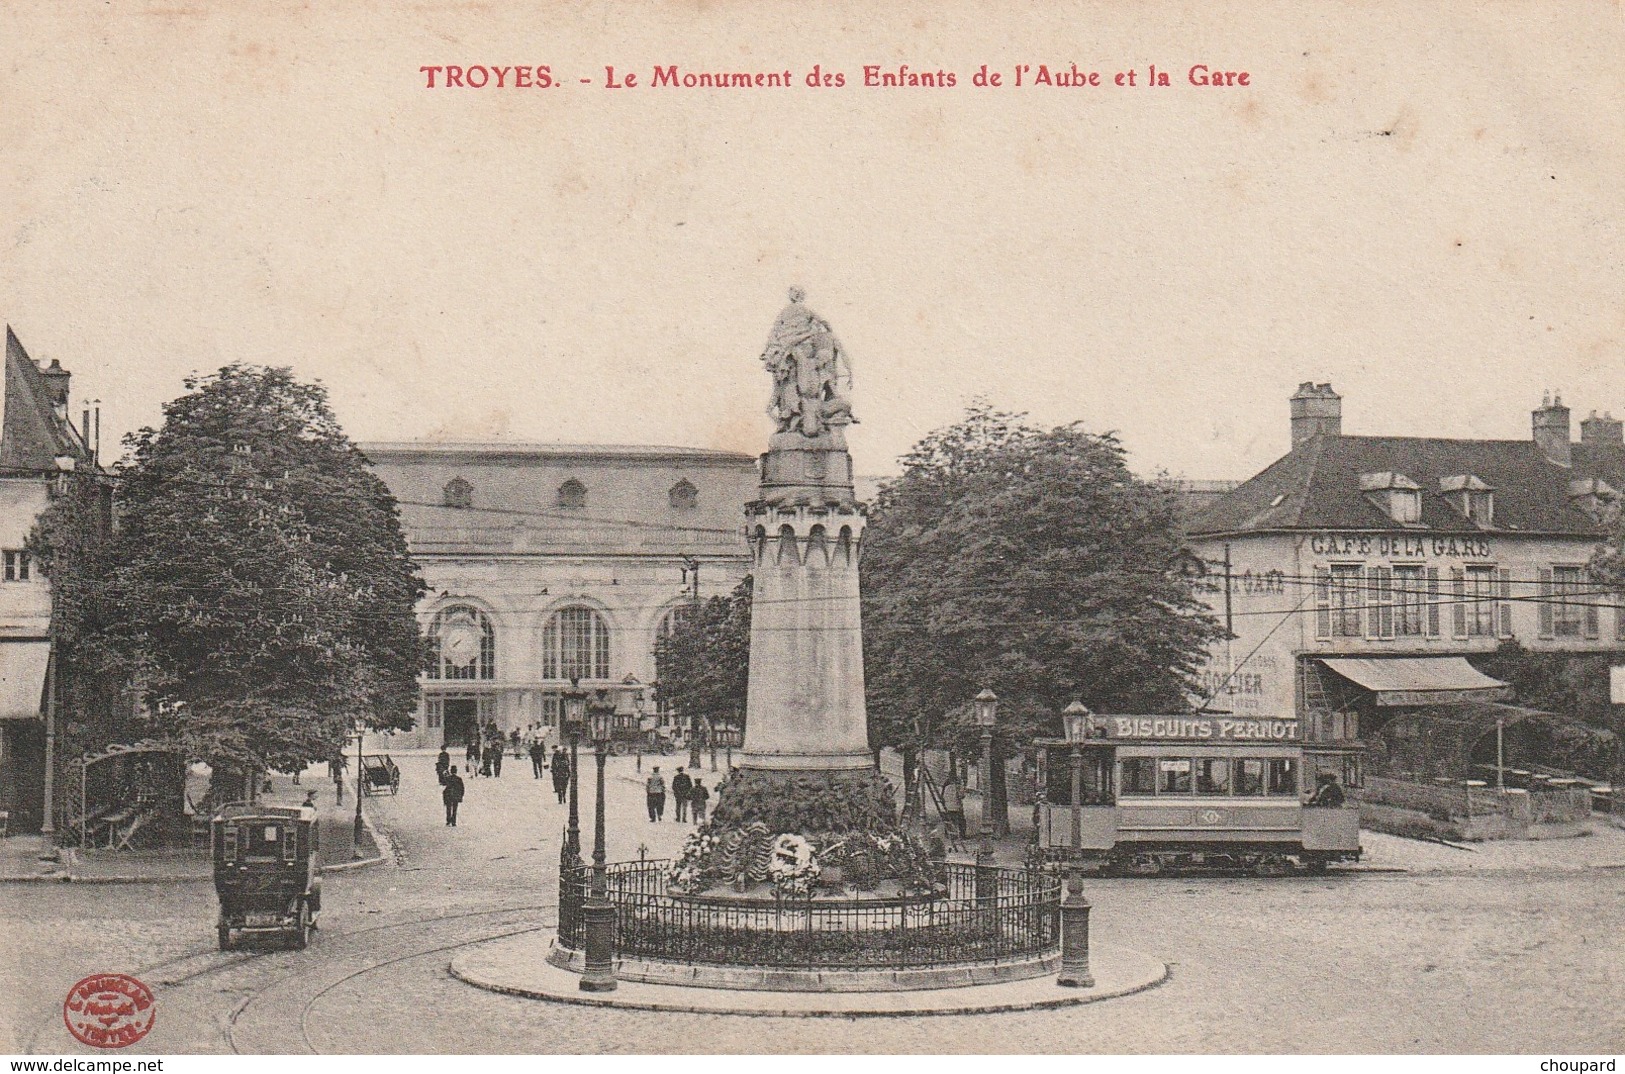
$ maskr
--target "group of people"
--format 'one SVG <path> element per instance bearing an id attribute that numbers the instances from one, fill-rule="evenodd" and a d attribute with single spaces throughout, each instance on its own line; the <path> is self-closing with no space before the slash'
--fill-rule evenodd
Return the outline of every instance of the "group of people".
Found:
<path id="1" fill-rule="evenodd" d="M 696 825 L 705 822 L 711 790 L 705 787 L 701 778 L 689 776 L 680 765 L 670 782 L 671 796 L 674 800 L 677 821 L 682 822 L 691 818 Z M 650 823 L 663 820 L 667 796 L 667 783 L 659 766 L 655 766 L 645 782 L 647 806 Z"/>
<path id="2" fill-rule="evenodd" d="M 500 777 L 504 745 L 514 746 L 516 759 L 528 755 L 532 763 L 533 778 L 542 779 L 545 772 L 550 772 L 554 792 L 560 805 L 566 803 L 570 780 L 570 756 L 557 744 L 548 755 L 544 731 L 521 737 L 516 729 L 505 739 L 492 723 L 485 734 L 471 736 L 466 750 L 467 770 L 470 779 L 477 776 Z M 438 755 L 435 768 L 441 788 L 447 826 L 457 826 L 458 809 L 466 794 L 466 782 L 444 747 Z M 701 820 L 710 791 L 700 788 L 702 793 L 697 810 Z M 664 800 L 664 786 L 662 782 L 662 804 Z M 680 803 L 688 799 L 679 797 Z"/>
<path id="3" fill-rule="evenodd" d="M 536 778 L 540 778 L 540 769 L 546 765 L 545 727 L 538 729 L 534 724 L 524 735 L 516 727 L 505 734 L 491 720 L 484 729 L 470 734 L 465 751 L 469 774 L 475 776 L 501 778 L 504 757 L 510 749 L 515 760 L 521 760 L 529 753 Z"/>

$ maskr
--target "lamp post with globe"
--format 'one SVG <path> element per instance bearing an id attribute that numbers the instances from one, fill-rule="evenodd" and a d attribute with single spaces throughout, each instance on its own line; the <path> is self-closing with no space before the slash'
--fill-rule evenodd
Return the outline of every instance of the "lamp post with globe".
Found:
<path id="1" fill-rule="evenodd" d="M 584 971 L 579 982 L 579 990 L 591 992 L 611 991 L 616 988 L 613 966 L 614 933 L 616 922 L 616 909 L 607 897 L 606 857 L 605 771 L 606 757 L 613 732 L 614 709 L 602 691 L 590 711 L 590 728 L 595 750 L 596 774 L 595 823 L 592 875 L 589 896 L 582 906 L 584 933 Z"/>
<path id="2" fill-rule="evenodd" d="M 1060 986 L 1090 988 L 1095 985 L 1090 968 L 1089 937 L 1089 921 L 1091 905 L 1082 893 L 1082 877 L 1080 872 L 1081 848 L 1082 744 L 1088 736 L 1091 713 L 1081 702 L 1075 700 L 1063 711 L 1063 723 L 1066 739 L 1070 746 L 1071 788 L 1071 851 L 1066 873 L 1066 894 L 1061 903 L 1062 933 L 1062 965 L 1057 981 Z"/>
<path id="3" fill-rule="evenodd" d="M 579 823 L 579 769 L 578 748 L 585 718 L 586 691 L 579 689 L 579 677 L 571 676 L 571 688 L 563 692 L 565 729 L 570 741 L 570 759 L 568 797 L 568 828 L 561 858 L 567 869 L 581 865 Z"/>

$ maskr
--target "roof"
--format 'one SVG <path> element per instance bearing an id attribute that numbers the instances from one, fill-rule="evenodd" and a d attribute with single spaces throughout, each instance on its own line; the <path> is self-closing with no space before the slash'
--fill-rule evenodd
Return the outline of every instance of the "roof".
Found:
<path id="1" fill-rule="evenodd" d="M 549 442 L 493 441 L 425 441 L 367 442 L 356 446 L 373 461 L 393 461 L 413 458 L 486 456 L 493 458 L 551 458 L 666 461 L 752 465 L 757 461 L 755 455 L 705 448 L 632 444 L 574 444 Z"/>
<path id="2" fill-rule="evenodd" d="M 1422 488 L 1420 521 L 1403 527 L 1420 531 L 1603 535 L 1607 527 L 1580 509 L 1570 497 L 1570 481 L 1597 477 L 1625 490 L 1625 444 L 1573 442 L 1571 467 L 1550 462 L 1532 440 L 1460 440 L 1436 438 L 1345 436 L 1324 434 L 1312 437 L 1231 492 L 1192 517 L 1188 531 L 1193 535 L 1290 530 L 1392 529 L 1399 525 L 1361 487 L 1361 475 L 1386 472 L 1406 476 Z M 1441 480 L 1464 475 L 1476 477 L 1495 490 L 1494 523 L 1486 526 L 1466 519 L 1442 494 Z"/>
<path id="3" fill-rule="evenodd" d="M 66 454 L 88 462 L 88 456 L 65 418 L 57 415 L 51 403 L 51 394 L 45 376 L 8 326 L 6 332 L 3 421 L 0 425 L 0 472 L 19 470 L 56 471 L 56 458 Z"/>

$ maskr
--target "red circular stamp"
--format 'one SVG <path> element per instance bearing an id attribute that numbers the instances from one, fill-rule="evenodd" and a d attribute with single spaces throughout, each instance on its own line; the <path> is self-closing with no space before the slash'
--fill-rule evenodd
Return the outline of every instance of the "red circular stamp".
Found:
<path id="1" fill-rule="evenodd" d="M 156 1011 L 154 994 L 140 980 L 126 974 L 110 973 L 89 976 L 75 984 L 68 994 L 63 1007 L 63 1018 L 69 1032 L 80 1042 L 98 1048 L 123 1048 L 140 1041 L 152 1029 Z"/>

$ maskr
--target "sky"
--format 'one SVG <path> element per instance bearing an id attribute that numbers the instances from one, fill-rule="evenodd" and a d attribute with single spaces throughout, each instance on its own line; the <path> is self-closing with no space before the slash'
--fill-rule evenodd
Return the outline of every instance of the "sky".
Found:
<path id="1" fill-rule="evenodd" d="M 1556 388 L 1580 418 L 1594 408 L 1625 415 L 1625 20 L 1617 3 L 897 3 L 217 3 L 165 0 L 152 5 L 0 7 L 0 312 L 35 358 L 73 370 L 75 400 L 102 400 L 104 451 L 121 432 L 156 422 L 187 374 L 237 360 L 286 366 L 323 383 L 352 438 L 662 443 L 761 452 L 770 430 L 760 350 L 792 284 L 833 327 L 854 364 L 852 448 L 858 473 L 891 473 L 898 456 L 978 396 L 1042 422 L 1117 431 L 1136 470 L 1197 478 L 1246 478 L 1288 448 L 1287 399 L 1300 381 L 1330 382 L 1343 396 L 1346 433 L 1524 438 L 1543 391 Z M 421 66 L 549 66 L 554 87 L 427 88 Z M 793 86 L 715 90 L 648 86 L 655 67 L 792 74 Z M 863 65 L 956 74 L 955 87 L 865 88 Z M 1100 72 L 1100 86 L 1011 86 L 1017 64 Z M 1195 64 L 1248 73 L 1248 86 L 1192 86 L 1187 72 Z M 812 65 L 847 78 L 842 88 L 804 85 Z M 607 89 L 606 64 L 642 84 Z M 1006 84 L 972 85 L 982 63 Z M 1171 84 L 1144 85 L 1153 63 Z"/>

